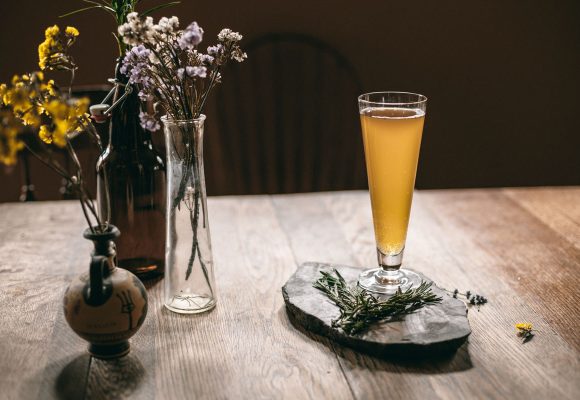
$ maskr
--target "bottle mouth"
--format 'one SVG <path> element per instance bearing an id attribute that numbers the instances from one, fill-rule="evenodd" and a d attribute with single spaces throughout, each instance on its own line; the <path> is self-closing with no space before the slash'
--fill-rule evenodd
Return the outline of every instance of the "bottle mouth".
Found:
<path id="1" fill-rule="evenodd" d="M 107 231 L 103 232 L 99 232 L 95 230 L 95 233 L 89 228 L 85 229 L 83 233 L 83 237 L 92 241 L 99 240 L 111 240 L 116 238 L 120 236 L 120 232 L 118 228 L 113 225 L 109 225 Z"/>

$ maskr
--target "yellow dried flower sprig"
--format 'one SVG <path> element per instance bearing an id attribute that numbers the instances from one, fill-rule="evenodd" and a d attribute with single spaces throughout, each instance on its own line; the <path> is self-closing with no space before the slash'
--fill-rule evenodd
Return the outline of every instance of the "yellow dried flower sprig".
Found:
<path id="1" fill-rule="evenodd" d="M 4 109 L 0 109 L 0 163 L 10 166 L 15 164 L 17 160 L 17 153 L 24 148 L 24 144 L 20 139 L 19 135 L 23 128 L 24 128 L 19 120 L 15 118 L 10 110 Z"/>
<path id="2" fill-rule="evenodd" d="M 46 28 L 45 39 L 38 47 L 39 65 L 42 70 L 65 70 L 70 72 L 71 78 L 68 94 L 63 94 L 52 80 L 45 81 L 44 72 L 35 72 L 28 74 L 14 76 L 9 84 L 0 84 L 0 163 L 12 165 L 17 162 L 17 152 L 25 148 L 63 178 L 72 192 L 78 195 L 85 218 L 92 232 L 105 232 L 108 228 L 108 222 L 102 219 L 86 186 L 81 165 L 70 140 L 75 136 L 74 132 L 86 130 L 94 139 L 101 152 L 102 148 L 98 134 L 87 113 L 89 102 L 88 98 L 76 99 L 71 97 L 71 88 L 76 66 L 68 51 L 79 33 L 75 27 L 67 27 L 63 33 L 57 25 Z M 50 144 L 60 147 L 66 147 L 66 151 L 73 162 L 72 168 L 64 168 L 54 156 L 46 144 Z"/>
<path id="3" fill-rule="evenodd" d="M 38 132 L 38 137 L 45 143 L 62 147 L 66 146 L 69 134 L 83 130 L 90 122 L 88 113 L 89 99 L 72 99 L 61 93 L 53 80 L 46 81 L 43 71 L 20 75 L 15 75 L 9 84 L 0 84 L 0 107 L 2 111 L 2 121 L 0 125 L 0 163 L 13 165 L 16 161 L 16 154 L 24 147 L 24 143 L 19 136 L 28 127 Z M 76 66 L 68 51 L 80 32 L 75 27 L 67 27 L 63 32 L 56 24 L 45 30 L 45 39 L 39 46 L 39 66 L 44 70 L 67 70 L 74 74 Z"/>
<path id="4" fill-rule="evenodd" d="M 60 28 L 56 25 L 46 28 L 45 35 L 45 40 L 38 46 L 39 64 L 40 70 L 65 70 L 72 71 L 77 68 L 74 62 L 68 51 L 79 35 L 79 31 L 74 27 L 66 27 L 65 31 L 61 33 Z"/>
<path id="5" fill-rule="evenodd" d="M 67 99 L 59 92 L 52 80 L 44 83 L 44 74 L 40 72 L 36 72 L 26 75 L 14 76 L 10 86 L 4 84 L 0 85 L 1 105 L 13 111 L 13 117 L 17 119 L 23 124 L 39 130 L 39 136 L 42 141 L 48 144 L 52 143 L 63 148 L 67 142 L 67 135 L 72 132 L 83 130 L 83 126 L 89 122 L 89 117 L 87 113 L 89 102 L 88 98 L 78 99 Z M 2 129 L 0 136 L 7 136 L 12 133 L 6 132 Z M 6 143 L 15 143 L 7 140 Z M 20 150 L 16 147 L 11 150 Z"/>

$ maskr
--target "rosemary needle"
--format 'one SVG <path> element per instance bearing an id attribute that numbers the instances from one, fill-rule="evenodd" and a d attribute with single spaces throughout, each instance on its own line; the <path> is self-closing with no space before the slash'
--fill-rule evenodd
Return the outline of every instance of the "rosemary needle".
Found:
<path id="1" fill-rule="evenodd" d="M 332 326 L 341 329 L 349 335 L 359 334 L 368 330 L 374 324 L 395 317 L 411 313 L 425 306 L 442 302 L 442 298 L 434 294 L 431 288 L 432 284 L 424 281 L 417 287 L 403 291 L 399 290 L 392 296 L 385 300 L 380 300 L 366 290 L 359 287 L 350 288 L 345 280 L 337 270 L 330 272 L 321 271 L 321 276 L 312 286 L 325 294 L 340 308 L 340 317 L 332 321 Z"/>

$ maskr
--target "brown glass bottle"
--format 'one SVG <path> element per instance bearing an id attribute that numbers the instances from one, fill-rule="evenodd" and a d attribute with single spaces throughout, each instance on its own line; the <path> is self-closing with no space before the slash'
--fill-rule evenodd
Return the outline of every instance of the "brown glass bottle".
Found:
<path id="1" fill-rule="evenodd" d="M 144 280 L 163 274 L 164 268 L 165 238 L 165 212 L 166 194 L 165 163 L 153 146 L 150 133 L 142 128 L 139 122 L 140 103 L 136 87 L 112 112 L 109 130 L 109 143 L 97 162 L 99 207 L 101 215 L 106 219 L 107 211 L 106 202 L 107 194 L 104 177 L 106 173 L 110 211 L 108 221 L 118 227 L 122 234 L 116 242 L 118 266 L 128 270 Z M 111 104 L 123 95 L 126 88 L 119 86 Z M 125 83 L 128 79 L 120 72 L 117 64 L 116 79 Z"/>

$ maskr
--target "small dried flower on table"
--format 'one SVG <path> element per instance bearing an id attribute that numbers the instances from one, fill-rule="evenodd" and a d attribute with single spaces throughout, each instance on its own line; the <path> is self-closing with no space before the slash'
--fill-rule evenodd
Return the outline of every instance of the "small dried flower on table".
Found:
<path id="1" fill-rule="evenodd" d="M 518 336 L 521 337 L 524 343 L 528 341 L 534 336 L 532 323 L 531 325 L 531 323 L 524 322 L 526 323 L 517 323 L 515 326 L 517 333 Z"/>

